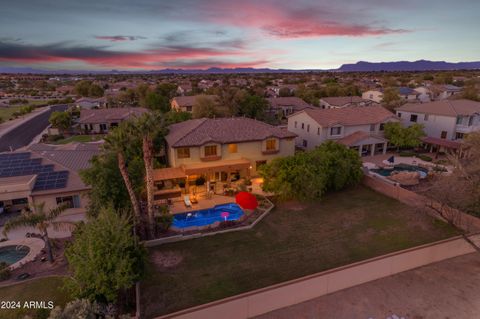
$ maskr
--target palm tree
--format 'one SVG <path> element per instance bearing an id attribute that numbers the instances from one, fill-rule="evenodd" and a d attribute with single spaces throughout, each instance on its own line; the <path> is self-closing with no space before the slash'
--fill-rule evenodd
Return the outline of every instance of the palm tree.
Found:
<path id="1" fill-rule="evenodd" d="M 136 119 L 135 126 L 139 134 L 142 138 L 142 147 L 145 170 L 147 200 L 147 204 L 149 235 L 152 239 L 155 235 L 154 202 L 154 182 L 153 171 L 154 139 L 160 135 L 165 133 L 165 122 L 163 117 L 155 113 L 151 114 L 147 113 Z"/>
<path id="2" fill-rule="evenodd" d="M 72 222 L 67 222 L 55 221 L 56 218 L 70 206 L 66 205 L 61 205 L 51 209 L 47 212 L 44 211 L 44 203 L 35 206 L 33 212 L 24 211 L 21 215 L 8 221 L 4 226 L 3 235 L 6 236 L 12 230 L 21 227 L 35 227 L 39 232 L 39 234 L 32 234 L 32 237 L 36 237 L 41 239 L 44 241 L 49 261 L 53 263 L 53 256 L 52 249 L 48 232 L 48 228 L 51 227 L 55 230 L 72 227 Z"/>
<path id="3" fill-rule="evenodd" d="M 105 139 L 105 143 L 104 146 L 105 150 L 115 153 L 117 157 L 118 167 L 125 184 L 131 203 L 134 214 L 134 221 L 139 230 L 141 238 L 145 238 L 145 234 L 141 210 L 139 202 L 135 193 L 133 185 L 128 173 L 128 169 L 126 155 L 128 150 L 127 148 L 131 145 L 132 139 L 132 125 L 128 122 L 123 122 L 120 126 L 109 132 Z"/>

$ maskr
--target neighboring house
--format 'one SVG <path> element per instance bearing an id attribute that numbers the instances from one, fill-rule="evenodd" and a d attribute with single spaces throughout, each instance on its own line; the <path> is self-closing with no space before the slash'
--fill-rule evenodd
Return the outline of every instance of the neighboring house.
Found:
<path id="1" fill-rule="evenodd" d="M 289 115 L 307 108 L 312 108 L 314 107 L 307 103 L 302 99 L 297 97 L 276 97 L 272 98 L 266 98 L 270 106 L 268 112 L 272 113 L 276 115 L 281 112 L 284 119 Z"/>
<path id="2" fill-rule="evenodd" d="M 414 89 L 418 94 L 417 98 L 421 103 L 429 102 L 433 99 L 433 95 L 430 89 L 429 88 L 424 86 L 421 86 Z"/>
<path id="3" fill-rule="evenodd" d="M 176 180 L 185 180 L 186 187 L 193 186 L 198 178 L 203 177 L 207 183 L 216 189 L 214 185 L 219 185 L 237 179 L 257 176 L 258 168 L 276 158 L 293 155 L 295 151 L 295 134 L 282 129 L 251 118 L 240 118 L 194 119 L 171 125 L 169 129 L 169 133 L 166 137 L 169 168 L 155 170 L 155 179 L 158 189 L 156 193 L 156 199 L 180 196 L 180 189 Z"/>
<path id="4" fill-rule="evenodd" d="M 436 100 L 444 100 L 449 98 L 462 92 L 462 88 L 452 85 L 446 84 L 444 85 L 433 85 L 429 87 L 433 95 L 433 99 Z"/>
<path id="5" fill-rule="evenodd" d="M 82 109 L 84 109 L 103 108 L 108 106 L 107 105 L 106 98 L 102 97 L 103 98 L 81 98 L 77 100 L 76 99 L 75 106 Z"/>
<path id="6" fill-rule="evenodd" d="M 183 84 L 179 84 L 177 88 L 177 93 L 182 96 L 187 94 L 191 92 L 192 92 L 192 87 L 191 83 L 181 83 Z"/>
<path id="7" fill-rule="evenodd" d="M 400 98 L 403 100 L 409 101 L 413 101 L 417 100 L 419 93 L 413 89 L 412 89 L 408 87 L 400 87 L 398 88 L 397 88 Z"/>
<path id="8" fill-rule="evenodd" d="M 367 100 L 369 100 L 377 103 L 381 103 L 383 99 L 383 90 L 381 89 L 378 89 L 374 90 L 369 90 L 363 93 L 362 94 L 362 99 Z"/>
<path id="9" fill-rule="evenodd" d="M 338 109 L 307 109 L 289 116 L 288 119 L 288 130 L 297 135 L 296 142 L 296 146 L 306 149 L 312 149 L 328 140 L 333 140 L 343 144 L 351 148 L 356 149 L 363 155 L 372 155 L 386 152 L 388 141 L 383 137 L 384 123 L 398 121 L 397 117 L 386 109 L 380 106 L 370 106 L 368 107 L 350 107 Z"/>
<path id="10" fill-rule="evenodd" d="M 463 139 L 466 134 L 480 129 L 480 102 L 463 99 L 458 100 L 443 100 L 426 103 L 408 103 L 396 109 L 396 115 L 400 118 L 403 125 L 409 126 L 415 123 L 422 124 L 426 134 L 430 137 L 452 140 Z"/>
<path id="11" fill-rule="evenodd" d="M 116 127 L 122 122 L 131 118 L 140 116 L 148 111 L 147 109 L 139 107 L 127 107 L 123 108 L 95 109 L 81 109 L 80 118 L 78 122 L 82 131 L 88 134 L 89 133 L 100 134 L 107 133 L 111 128 Z"/>
<path id="12" fill-rule="evenodd" d="M 99 153 L 99 145 L 90 145 L 80 144 L 56 146 L 41 144 L 34 144 L 26 151 L 19 151 L 0 154 L 0 212 L 18 212 L 25 208 L 44 203 L 46 211 L 61 204 L 67 204 L 70 208 L 63 214 L 84 213 L 89 201 L 85 195 L 90 188 L 83 183 L 78 173 L 82 169 L 88 168 L 90 159 Z"/>
<path id="13" fill-rule="evenodd" d="M 176 111 L 180 111 L 193 113 L 194 108 L 197 100 L 200 97 L 205 97 L 211 99 L 213 100 L 211 101 L 216 101 L 217 96 L 215 95 L 197 95 L 193 96 L 178 96 L 173 98 L 171 102 L 171 109 Z"/>
<path id="14" fill-rule="evenodd" d="M 341 108 L 353 106 L 365 106 L 370 105 L 374 102 L 373 101 L 357 96 L 344 96 L 340 97 L 325 97 L 320 99 L 320 107 L 323 109 L 337 108 Z"/>

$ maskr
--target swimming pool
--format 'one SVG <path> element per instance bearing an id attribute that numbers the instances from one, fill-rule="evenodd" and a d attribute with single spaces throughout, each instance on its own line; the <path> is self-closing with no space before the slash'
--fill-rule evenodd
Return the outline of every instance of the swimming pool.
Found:
<path id="1" fill-rule="evenodd" d="M 425 178 L 428 174 L 428 169 L 421 167 L 413 165 L 405 164 L 398 164 L 393 167 L 393 169 L 371 169 L 371 171 L 383 176 L 390 176 L 393 171 L 399 172 L 400 171 L 406 171 L 413 172 L 417 171 L 421 174 L 420 175 L 421 178 Z"/>
<path id="2" fill-rule="evenodd" d="M 203 226 L 210 225 L 216 222 L 229 221 L 234 221 L 240 219 L 244 214 L 243 210 L 236 203 L 230 203 L 226 204 L 217 205 L 209 209 L 201 210 L 178 214 L 174 215 L 172 226 L 179 228 L 183 228 L 195 226 Z"/>
<path id="3" fill-rule="evenodd" d="M 30 248 L 26 246 L 22 246 L 10 245 L 12 246 L 8 246 L 0 247 L 0 262 L 4 262 L 8 264 L 9 265 L 11 265 L 19 261 L 25 257 L 29 252 Z"/>

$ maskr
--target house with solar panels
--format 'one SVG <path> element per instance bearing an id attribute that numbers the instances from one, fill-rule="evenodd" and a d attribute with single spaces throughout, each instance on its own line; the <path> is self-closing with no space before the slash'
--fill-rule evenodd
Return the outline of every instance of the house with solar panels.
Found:
<path id="1" fill-rule="evenodd" d="M 90 159 L 99 152 L 98 146 L 82 146 L 82 144 L 63 146 L 59 147 L 41 144 L 32 145 L 27 151 L 4 153 L 0 153 L 0 213 L 13 213 L 29 207 L 44 203 L 47 210 L 66 203 L 69 207 L 66 213 L 84 212 L 88 202 L 87 198 L 83 195 L 90 189 L 82 181 L 78 173 L 80 170 L 88 167 Z"/>

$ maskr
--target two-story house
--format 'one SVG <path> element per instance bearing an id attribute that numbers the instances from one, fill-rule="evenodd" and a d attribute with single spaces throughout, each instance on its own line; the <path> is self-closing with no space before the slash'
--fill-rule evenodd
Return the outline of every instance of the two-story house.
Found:
<path id="1" fill-rule="evenodd" d="M 383 99 L 383 89 L 376 89 L 372 90 L 369 90 L 362 93 L 362 99 L 372 101 L 376 103 L 381 103 L 381 102 Z"/>
<path id="2" fill-rule="evenodd" d="M 397 108 L 396 113 L 404 126 L 409 126 L 415 123 L 423 124 L 425 133 L 430 137 L 452 140 L 463 139 L 466 134 L 480 129 L 480 102 L 463 99 L 459 100 L 442 100 L 425 103 L 409 103 Z"/>
<path id="3" fill-rule="evenodd" d="M 303 99 L 296 97 L 276 97 L 272 98 L 267 98 L 269 105 L 269 109 L 266 111 L 276 115 L 281 114 L 284 119 L 289 115 L 302 110 L 306 108 L 313 108 L 313 106 L 307 103 Z"/>
<path id="4" fill-rule="evenodd" d="M 157 194 L 173 197 L 180 195 L 180 187 L 175 187 L 179 180 L 183 180 L 187 187 L 194 185 L 201 176 L 210 185 L 230 181 L 241 178 L 257 176 L 258 168 L 276 158 L 293 155 L 295 151 L 295 134 L 283 129 L 249 118 L 219 118 L 215 119 L 201 118 L 186 121 L 174 124 L 169 127 L 169 133 L 166 138 L 169 168 L 156 170 L 154 180 L 158 186 Z"/>
<path id="5" fill-rule="evenodd" d="M 386 109 L 380 106 L 369 106 L 367 107 L 351 107 L 336 109 L 308 109 L 294 114 L 288 117 L 288 130 L 297 135 L 296 142 L 297 146 L 306 149 L 312 149 L 324 142 L 328 140 L 333 140 L 343 144 L 351 148 L 358 150 L 360 155 L 372 155 L 386 152 L 388 141 L 383 137 L 384 125 L 386 122 L 398 121 L 397 117 Z"/>

